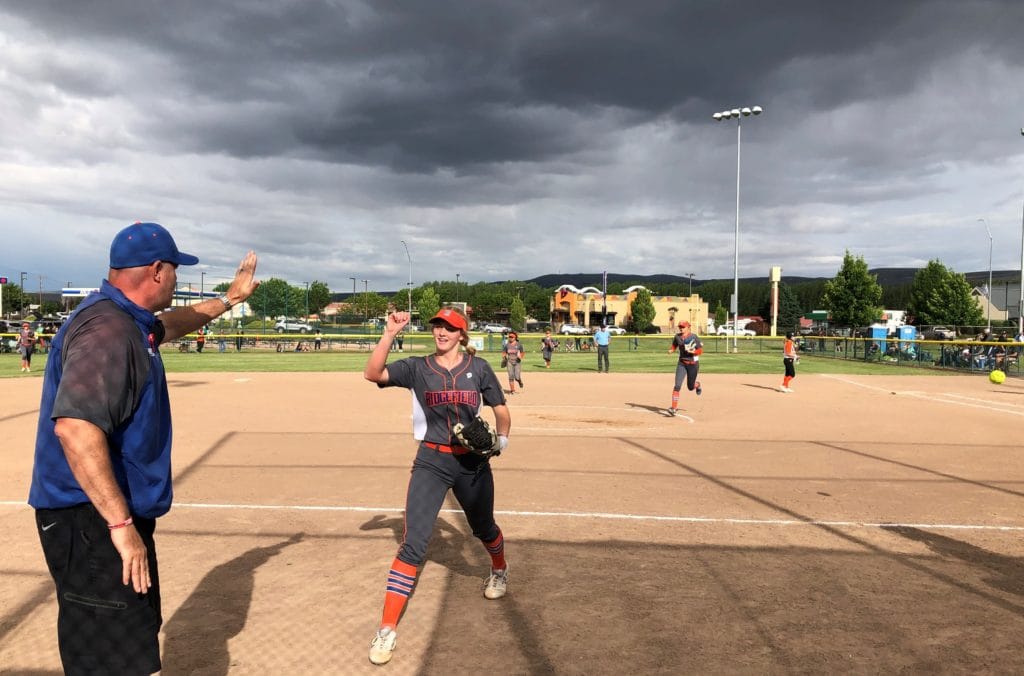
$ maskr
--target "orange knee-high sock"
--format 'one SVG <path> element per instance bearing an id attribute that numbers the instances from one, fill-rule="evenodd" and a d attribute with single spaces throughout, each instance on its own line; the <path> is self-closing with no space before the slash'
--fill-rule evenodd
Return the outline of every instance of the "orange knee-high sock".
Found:
<path id="1" fill-rule="evenodd" d="M 680 390 L 675 389 L 672 391 L 671 406 L 672 409 L 677 409 L 678 407 L 679 396 Z"/>
<path id="2" fill-rule="evenodd" d="M 783 385 L 784 387 L 788 387 L 792 379 L 793 378 L 789 376 L 785 376 L 784 379 Z"/>
<path id="3" fill-rule="evenodd" d="M 493 570 L 504 570 L 507 566 L 504 554 L 504 541 L 500 528 L 497 536 L 492 542 L 483 542 L 491 558 Z"/>
<path id="4" fill-rule="evenodd" d="M 381 623 L 381 627 L 395 628 L 403 611 L 409 596 L 414 588 L 417 576 L 417 567 L 395 558 L 388 574 L 384 606 Z"/>

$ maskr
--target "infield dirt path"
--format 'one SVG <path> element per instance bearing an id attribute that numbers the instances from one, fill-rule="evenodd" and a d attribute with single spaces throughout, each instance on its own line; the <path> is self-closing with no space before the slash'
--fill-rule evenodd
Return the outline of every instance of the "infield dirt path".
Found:
<path id="1" fill-rule="evenodd" d="M 509 596 L 494 603 L 481 597 L 488 559 L 452 500 L 442 514 L 418 586 L 400 626 L 398 650 L 386 670 L 395 674 L 511 673 L 520 674 L 923 672 L 1008 673 L 1024 670 L 1024 591 L 1021 432 L 1024 427 L 1024 383 L 1012 380 L 998 387 L 979 376 L 800 376 L 794 394 L 779 394 L 777 376 L 707 376 L 702 397 L 683 394 L 683 416 L 667 418 L 671 375 L 527 373 L 525 392 L 509 399 L 513 417 L 511 446 L 494 464 L 499 515 L 513 572 Z M 408 391 L 379 390 L 356 374 L 171 374 L 175 435 L 176 506 L 157 526 L 164 608 L 164 674 L 381 674 L 367 662 L 366 649 L 380 615 L 384 578 L 401 536 L 404 493 L 413 452 Z M 6 403 L 0 422 L 0 673 L 59 673 L 52 585 L 43 565 L 27 496 L 40 379 L 3 380 Z"/>

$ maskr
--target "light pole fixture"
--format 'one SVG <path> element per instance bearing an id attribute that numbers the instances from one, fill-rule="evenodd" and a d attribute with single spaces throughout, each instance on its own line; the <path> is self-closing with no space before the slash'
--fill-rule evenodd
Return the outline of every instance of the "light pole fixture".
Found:
<path id="1" fill-rule="evenodd" d="M 455 301 L 458 302 L 459 300 L 459 291 L 460 277 L 460 273 L 456 273 L 456 294 Z"/>
<path id="2" fill-rule="evenodd" d="M 408 312 L 411 321 L 412 311 L 411 297 L 412 283 L 412 265 L 411 258 L 407 244 L 404 240 L 401 241 L 407 255 L 409 270 L 408 286 L 407 290 L 408 298 Z"/>
<path id="3" fill-rule="evenodd" d="M 991 308 L 992 302 L 991 298 L 992 292 L 992 263 L 993 237 L 985 218 L 976 219 L 983 223 L 986 229 L 990 243 L 989 252 L 989 265 L 988 284 L 986 290 L 986 300 L 987 308 L 986 312 L 987 318 L 987 327 L 990 334 L 991 332 Z"/>
<path id="4" fill-rule="evenodd" d="M 1022 238 L 1021 249 L 1020 294 L 1018 309 L 1018 336 L 1024 334 L 1024 206 L 1022 206 Z M 1024 126 L 1020 130 L 1022 136 L 1024 136 Z"/>
<path id="5" fill-rule="evenodd" d="M 364 313 L 365 319 L 369 320 L 368 313 L 369 309 L 368 286 L 368 280 L 362 280 L 364 283 Z"/>
<path id="6" fill-rule="evenodd" d="M 740 178 L 741 156 L 741 118 L 753 115 L 759 115 L 763 112 L 763 108 L 758 106 L 735 108 L 713 114 L 713 119 L 717 122 L 726 121 L 732 119 L 736 119 L 737 141 L 736 199 L 735 233 L 734 242 L 734 289 L 731 307 L 733 314 L 733 351 L 738 353 L 738 305 L 739 301 L 738 292 L 738 263 L 740 212 Z"/>
<path id="7" fill-rule="evenodd" d="M 201 282 L 200 297 L 200 301 L 205 300 L 205 271 L 201 271 Z"/>
<path id="8" fill-rule="evenodd" d="M 692 283 L 694 275 L 694 273 L 687 273 L 687 275 L 689 279 L 689 290 L 688 295 L 692 297 Z"/>
<path id="9" fill-rule="evenodd" d="M 25 278 L 28 276 L 28 272 L 20 272 L 20 288 L 19 315 L 23 318 L 25 314 L 24 309 L 25 302 L 24 300 L 25 296 L 24 289 Z"/>
<path id="10" fill-rule="evenodd" d="M 353 310 L 355 308 L 356 298 L 356 281 L 357 281 L 355 277 L 350 277 L 353 283 L 353 291 L 351 299 L 350 306 Z"/>

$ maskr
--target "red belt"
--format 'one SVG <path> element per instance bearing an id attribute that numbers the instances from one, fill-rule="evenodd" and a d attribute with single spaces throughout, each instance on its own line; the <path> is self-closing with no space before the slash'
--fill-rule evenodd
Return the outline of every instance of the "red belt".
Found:
<path id="1" fill-rule="evenodd" d="M 444 453 L 447 453 L 455 455 L 460 455 L 468 453 L 469 449 L 459 446 L 452 446 L 423 441 L 423 445 L 434 450 Z"/>

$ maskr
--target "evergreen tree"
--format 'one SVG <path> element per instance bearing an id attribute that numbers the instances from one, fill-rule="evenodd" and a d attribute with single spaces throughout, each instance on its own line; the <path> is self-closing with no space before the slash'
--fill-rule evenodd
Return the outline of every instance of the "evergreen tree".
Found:
<path id="1" fill-rule="evenodd" d="M 518 297 L 514 297 L 510 305 L 509 326 L 515 330 L 525 330 L 526 309 L 522 300 Z"/>
<path id="2" fill-rule="evenodd" d="M 800 305 L 796 295 L 787 283 L 779 283 L 779 308 L 777 322 L 778 330 L 782 333 L 791 330 L 795 331 L 799 329 L 800 324 L 800 320 L 804 312 Z"/>
<path id="3" fill-rule="evenodd" d="M 861 256 L 853 256 L 847 249 L 841 268 L 833 279 L 825 284 L 824 303 L 834 323 L 840 326 L 856 327 L 870 324 L 878 320 L 882 310 L 880 302 L 883 293 L 875 275 L 870 274 L 866 263 Z"/>
<path id="4" fill-rule="evenodd" d="M 656 310 L 653 303 L 651 294 L 645 289 L 639 289 L 634 299 L 631 304 L 631 313 L 633 328 L 634 331 L 643 333 L 651 326 L 656 314 Z"/>

